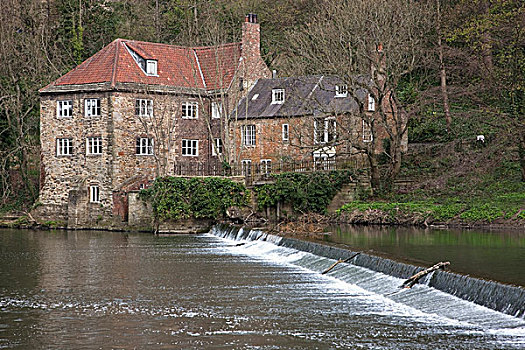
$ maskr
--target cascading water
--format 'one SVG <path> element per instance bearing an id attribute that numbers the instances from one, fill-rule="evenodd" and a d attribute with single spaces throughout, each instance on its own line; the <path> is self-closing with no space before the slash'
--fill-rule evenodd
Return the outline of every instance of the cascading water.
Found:
<path id="1" fill-rule="evenodd" d="M 403 280 L 422 270 L 422 268 L 367 254 L 359 254 L 347 263 L 337 265 L 326 276 L 360 287 L 379 296 L 408 306 L 428 314 L 435 314 L 457 321 L 481 325 L 491 328 L 518 328 L 525 331 L 525 290 L 521 288 L 473 278 L 443 271 L 436 271 L 422 279 L 412 289 L 400 289 Z M 262 231 L 228 226 L 215 226 L 210 233 L 223 238 L 236 241 L 245 241 L 244 245 L 236 245 L 231 248 L 242 254 L 257 255 L 288 263 L 321 273 L 333 264 L 335 259 L 344 259 L 352 256 L 355 252 L 321 244 L 272 235 Z"/>

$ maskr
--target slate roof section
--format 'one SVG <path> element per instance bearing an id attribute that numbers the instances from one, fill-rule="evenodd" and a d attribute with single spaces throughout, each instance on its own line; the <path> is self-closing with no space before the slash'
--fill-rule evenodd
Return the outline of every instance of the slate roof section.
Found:
<path id="1" fill-rule="evenodd" d="M 107 84 L 114 88 L 117 84 L 135 83 L 170 87 L 211 90 L 229 87 L 239 66 L 241 54 L 241 43 L 234 43 L 210 47 L 187 47 L 121 39 L 116 39 L 74 69 L 39 91 L 46 93 L 52 91 L 54 87 L 80 86 L 90 84 Z M 150 76 L 145 73 L 130 54 L 128 48 L 134 51 L 145 60 L 152 59 L 157 61 L 157 76 Z"/>
<path id="2" fill-rule="evenodd" d="M 336 97 L 336 86 L 345 84 L 340 78 L 332 76 L 306 76 L 302 77 L 295 77 L 264 79 L 259 79 L 250 91 L 247 96 L 240 101 L 237 107 L 237 118 L 261 118 L 311 116 L 321 116 L 357 112 L 359 107 L 354 97 L 349 93 L 347 97 Z M 285 101 L 281 104 L 272 104 L 272 89 L 285 89 Z M 367 92 L 364 90 L 358 92 L 359 100 L 365 100 Z"/>

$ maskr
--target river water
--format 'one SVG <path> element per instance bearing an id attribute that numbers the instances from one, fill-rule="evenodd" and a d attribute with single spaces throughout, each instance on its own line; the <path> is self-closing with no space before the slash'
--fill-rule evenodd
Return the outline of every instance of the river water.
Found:
<path id="1" fill-rule="evenodd" d="M 318 273 L 334 261 L 291 249 L 276 246 L 269 242 L 249 242 L 239 247 L 238 242 L 209 234 L 160 237 L 138 233 L 115 233 L 91 231 L 72 231 L 38 232 L 0 229 L 0 348 L 15 349 L 520 349 L 525 348 L 525 321 L 493 311 L 441 293 L 423 285 L 416 286 L 404 297 L 390 297 L 377 292 L 380 288 L 356 281 L 364 276 L 381 286 L 398 285 L 401 280 L 353 266 L 355 279 L 322 275 Z M 424 296 L 424 308 L 411 301 L 418 295 Z M 435 305 L 428 301 L 430 295 L 436 301 Z"/>
<path id="2" fill-rule="evenodd" d="M 429 229 L 425 230 L 407 227 L 387 227 L 340 225 L 327 228 L 332 234 L 324 236 L 325 241 L 341 244 L 352 250 L 363 251 L 381 255 L 423 266 L 430 266 L 439 261 L 451 261 L 450 268 L 455 272 L 525 287 L 525 231 L 499 230 L 497 231 L 449 229 Z"/>

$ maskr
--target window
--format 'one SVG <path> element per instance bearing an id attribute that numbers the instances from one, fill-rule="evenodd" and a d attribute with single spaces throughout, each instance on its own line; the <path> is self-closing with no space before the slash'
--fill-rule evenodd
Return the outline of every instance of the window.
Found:
<path id="1" fill-rule="evenodd" d="M 57 101 L 57 117 L 62 118 L 72 117 L 73 109 L 73 105 L 72 100 L 66 100 L 62 101 Z"/>
<path id="2" fill-rule="evenodd" d="M 138 116 L 150 117 L 153 116 L 153 100 L 143 99 L 136 99 L 135 106 L 135 115 Z"/>
<path id="3" fill-rule="evenodd" d="M 213 119 L 217 119 L 221 118 L 222 114 L 222 103 L 218 102 L 212 102 L 211 105 L 211 115 Z"/>
<path id="4" fill-rule="evenodd" d="M 86 140 L 86 154 L 91 155 L 98 155 L 102 154 L 102 138 L 100 137 L 88 137 Z"/>
<path id="5" fill-rule="evenodd" d="M 336 137 L 336 121 L 334 117 L 330 117 L 324 119 L 320 118 L 314 119 L 314 143 L 327 143 L 335 141 Z"/>
<path id="6" fill-rule="evenodd" d="M 272 92 L 272 104 L 283 104 L 285 99 L 285 90 L 283 89 L 273 89 Z"/>
<path id="7" fill-rule="evenodd" d="M 100 116 L 100 99 L 86 99 L 85 102 L 85 116 L 89 117 L 94 116 Z"/>
<path id="8" fill-rule="evenodd" d="M 336 88 L 335 96 L 338 97 L 347 97 L 348 93 L 348 89 L 347 85 L 337 85 Z"/>
<path id="9" fill-rule="evenodd" d="M 157 76 L 157 61 L 155 60 L 146 60 L 146 74 L 148 75 Z"/>
<path id="10" fill-rule="evenodd" d="M 260 172 L 263 174 L 267 174 L 271 173 L 272 167 L 272 163 L 271 159 L 262 159 L 260 162 Z"/>
<path id="11" fill-rule="evenodd" d="M 194 119 L 198 118 L 198 106 L 197 102 L 183 102 L 182 105 L 182 118 L 187 119 Z"/>
<path id="12" fill-rule="evenodd" d="M 242 145 L 245 146 L 255 146 L 256 144 L 256 129 L 255 125 L 243 125 L 245 126 L 241 126 L 241 137 Z"/>
<path id="13" fill-rule="evenodd" d="M 198 156 L 198 140 L 183 139 L 182 142 L 182 155 L 185 156 Z"/>
<path id="14" fill-rule="evenodd" d="M 153 155 L 154 140 L 151 138 L 141 137 L 143 138 L 137 138 L 136 141 L 136 155 Z"/>
<path id="15" fill-rule="evenodd" d="M 218 138 L 215 138 L 212 147 L 212 155 L 214 156 L 221 155 L 223 152 L 223 146 L 222 139 Z"/>
<path id="16" fill-rule="evenodd" d="M 93 203 L 100 203 L 100 191 L 98 186 L 93 185 L 89 187 L 90 198 L 90 202 Z"/>
<path id="17" fill-rule="evenodd" d="M 251 165 L 252 161 L 248 159 L 249 160 L 243 160 L 241 161 L 242 167 L 242 175 L 246 176 L 251 175 Z"/>
<path id="18" fill-rule="evenodd" d="M 282 124 L 282 141 L 284 142 L 288 142 L 289 140 L 289 124 Z"/>
<path id="19" fill-rule="evenodd" d="M 373 135 L 371 129 L 370 124 L 364 120 L 362 120 L 363 137 L 362 135 L 363 142 L 369 142 L 373 141 Z"/>
<path id="20" fill-rule="evenodd" d="M 368 111 L 375 111 L 375 100 L 371 94 L 369 94 L 368 97 Z"/>
<path id="21" fill-rule="evenodd" d="M 73 153 L 73 146 L 72 141 L 74 141 L 70 138 L 58 138 L 56 141 L 56 156 L 72 155 Z"/>

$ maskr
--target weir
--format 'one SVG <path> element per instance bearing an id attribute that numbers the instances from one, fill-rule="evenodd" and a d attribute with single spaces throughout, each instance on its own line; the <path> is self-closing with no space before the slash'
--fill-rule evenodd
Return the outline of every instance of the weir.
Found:
<path id="1" fill-rule="evenodd" d="M 371 255 L 362 252 L 349 261 L 338 265 L 326 275 L 356 285 L 370 291 L 384 296 L 394 301 L 403 303 L 425 312 L 434 313 L 438 311 L 448 317 L 464 319 L 468 316 L 468 321 L 475 321 L 480 323 L 493 321 L 487 320 L 487 314 L 474 308 L 468 310 L 449 310 L 457 309 L 457 305 L 451 305 L 450 295 L 497 311 L 518 318 L 513 322 L 505 322 L 505 327 L 524 326 L 525 312 L 525 289 L 518 287 L 480 279 L 445 271 L 435 271 L 421 279 L 412 289 L 400 289 L 402 281 L 396 279 L 406 279 L 425 268 Z M 332 265 L 335 260 L 349 258 L 357 252 L 322 244 L 273 235 L 257 229 L 248 229 L 224 225 L 217 225 L 209 232 L 213 235 L 232 240 L 268 242 L 278 247 L 290 248 L 295 251 L 310 253 L 310 258 L 305 255 L 296 259 L 294 263 L 298 265 L 320 273 Z M 388 278 L 374 272 L 397 278 L 388 280 Z M 319 258 L 311 258 L 312 254 Z"/>

